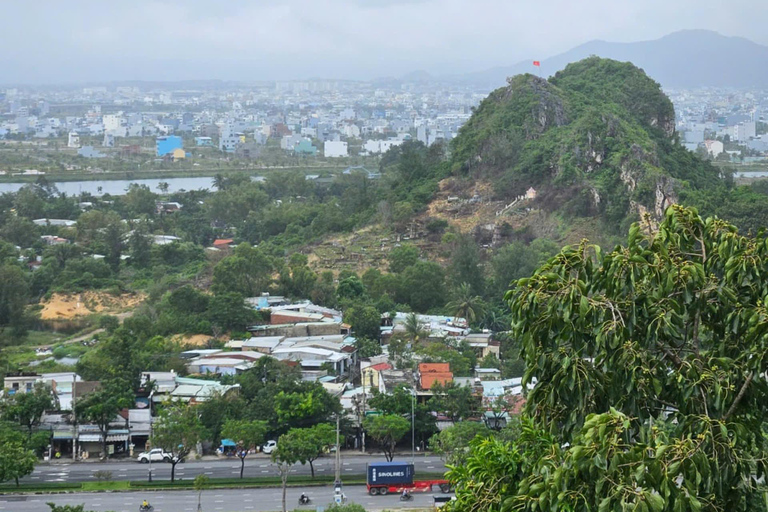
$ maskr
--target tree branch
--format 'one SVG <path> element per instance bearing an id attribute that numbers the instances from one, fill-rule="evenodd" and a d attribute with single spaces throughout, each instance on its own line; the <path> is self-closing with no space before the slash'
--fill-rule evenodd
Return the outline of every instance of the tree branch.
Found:
<path id="1" fill-rule="evenodd" d="M 722 419 L 726 420 L 734 413 L 736 408 L 745 395 L 747 389 L 753 378 L 754 374 L 753 372 L 750 372 L 731 406 L 727 412 Z"/>

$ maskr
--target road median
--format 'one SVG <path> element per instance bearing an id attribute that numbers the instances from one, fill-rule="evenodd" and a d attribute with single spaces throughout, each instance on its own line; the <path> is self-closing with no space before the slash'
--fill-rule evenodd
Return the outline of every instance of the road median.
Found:
<path id="1" fill-rule="evenodd" d="M 158 491 L 165 490 L 189 490 L 194 489 L 194 479 L 178 479 L 173 482 L 169 480 L 139 481 L 129 481 L 59 482 L 54 482 L 34 484 L 25 483 L 18 486 L 4 484 L 0 486 L 0 495 L 17 494 L 47 494 L 93 492 Z M 269 477 L 235 478 L 210 478 L 206 489 L 272 488 L 280 488 L 280 476 Z M 328 486 L 333 484 L 335 478 L 328 476 L 320 476 L 313 478 L 306 476 L 297 476 L 288 479 L 288 487 Z M 344 485 L 362 485 L 366 483 L 364 475 L 343 477 Z M 444 478 L 443 473 L 416 473 L 416 479 L 437 479 Z"/>

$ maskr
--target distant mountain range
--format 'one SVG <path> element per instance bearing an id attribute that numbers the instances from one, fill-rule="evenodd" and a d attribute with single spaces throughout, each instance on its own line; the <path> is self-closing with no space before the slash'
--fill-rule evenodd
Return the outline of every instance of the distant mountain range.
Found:
<path id="1" fill-rule="evenodd" d="M 648 75 L 665 87 L 691 88 L 708 86 L 719 87 L 768 87 L 768 48 L 744 38 L 724 36 L 716 32 L 704 30 L 688 30 L 673 33 L 656 40 L 630 43 L 618 43 L 596 40 L 580 45 L 566 52 L 541 61 L 541 77 L 550 76 L 563 69 L 566 65 L 593 55 L 623 61 L 628 61 L 643 69 Z M 452 77 L 458 81 L 493 87 L 503 86 L 507 77 L 525 73 L 536 73 L 537 69 L 532 66 L 533 58 L 512 66 L 491 68 L 485 71 Z"/>

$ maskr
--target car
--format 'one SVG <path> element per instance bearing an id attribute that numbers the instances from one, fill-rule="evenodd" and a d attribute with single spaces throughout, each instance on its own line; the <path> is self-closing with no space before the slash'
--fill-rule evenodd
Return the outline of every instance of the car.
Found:
<path id="1" fill-rule="evenodd" d="M 147 452 L 143 452 L 139 454 L 137 458 L 138 462 L 142 463 L 157 462 L 169 462 L 172 458 L 172 454 L 166 452 L 160 448 L 156 448 Z"/>
<path id="2" fill-rule="evenodd" d="M 262 452 L 266 454 L 270 454 L 274 451 L 277 446 L 277 442 L 273 440 L 268 440 L 262 447 Z"/>

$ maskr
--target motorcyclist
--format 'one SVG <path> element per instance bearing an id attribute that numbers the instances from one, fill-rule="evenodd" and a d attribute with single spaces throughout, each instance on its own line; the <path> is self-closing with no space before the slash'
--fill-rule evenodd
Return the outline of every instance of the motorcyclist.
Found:
<path id="1" fill-rule="evenodd" d="M 309 501 L 309 500 L 308 496 L 304 493 L 302 493 L 300 497 L 300 502 L 303 503 L 308 503 Z"/>
<path id="2" fill-rule="evenodd" d="M 141 506 L 141 510 L 149 510 L 150 506 L 149 502 L 145 499 L 142 503 Z"/>
<path id="3" fill-rule="evenodd" d="M 410 498 L 410 495 L 408 489 L 403 489 L 401 497 L 404 500 L 406 500 Z"/>

